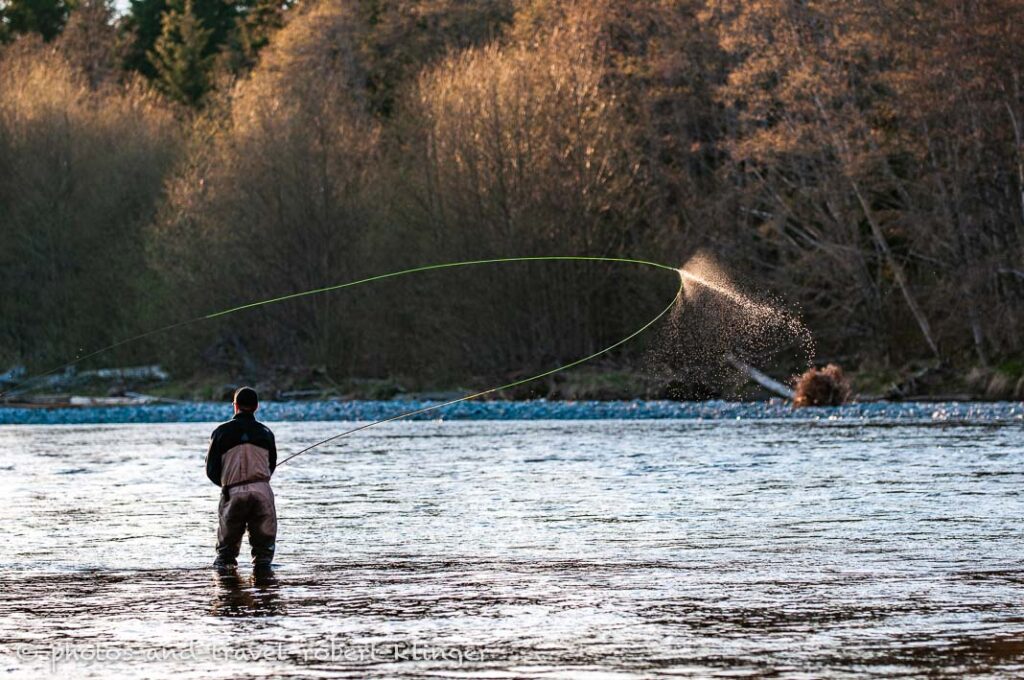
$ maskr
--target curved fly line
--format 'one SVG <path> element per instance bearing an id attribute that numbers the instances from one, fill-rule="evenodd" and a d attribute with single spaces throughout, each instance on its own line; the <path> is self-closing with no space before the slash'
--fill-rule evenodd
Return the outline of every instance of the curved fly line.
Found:
<path id="1" fill-rule="evenodd" d="M 637 265 L 671 271 L 679 277 L 679 286 L 670 302 L 655 316 L 625 337 L 591 354 L 555 368 L 534 375 L 443 402 L 411 410 L 358 426 L 319 441 L 282 459 L 279 465 L 322 445 L 379 425 L 419 415 L 523 385 L 581 365 L 610 352 L 636 338 L 657 322 L 671 310 L 684 291 L 684 275 L 680 269 L 672 266 L 639 259 L 591 256 L 535 256 L 483 259 L 426 265 L 373 276 L 339 284 L 286 295 L 237 306 L 154 329 L 119 341 L 84 355 L 80 355 L 71 361 L 22 381 L 4 392 L 0 392 L 1 397 L 33 380 L 66 370 L 79 363 L 114 349 L 152 336 L 204 321 L 267 305 L 344 289 L 402 276 L 450 268 L 504 263 L 554 261 L 600 262 Z"/>

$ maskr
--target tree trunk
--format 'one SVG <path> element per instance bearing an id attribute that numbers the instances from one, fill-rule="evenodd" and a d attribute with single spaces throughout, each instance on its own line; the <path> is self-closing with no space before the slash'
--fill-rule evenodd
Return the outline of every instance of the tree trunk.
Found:
<path id="1" fill-rule="evenodd" d="M 919 327 L 926 341 L 936 358 L 941 359 L 941 354 L 932 333 L 929 322 L 919 305 L 910 288 L 904 270 L 893 254 L 882 230 L 855 180 L 850 179 L 851 186 L 870 226 L 873 237 L 890 267 L 906 303 Z"/>

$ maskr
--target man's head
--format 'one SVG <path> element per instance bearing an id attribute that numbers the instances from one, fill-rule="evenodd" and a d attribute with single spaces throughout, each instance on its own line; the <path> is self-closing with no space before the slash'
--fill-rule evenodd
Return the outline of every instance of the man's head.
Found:
<path id="1" fill-rule="evenodd" d="M 234 411 L 236 414 L 240 412 L 252 413 L 256 411 L 259 403 L 257 393 L 253 388 L 245 386 L 237 389 L 233 396 Z"/>

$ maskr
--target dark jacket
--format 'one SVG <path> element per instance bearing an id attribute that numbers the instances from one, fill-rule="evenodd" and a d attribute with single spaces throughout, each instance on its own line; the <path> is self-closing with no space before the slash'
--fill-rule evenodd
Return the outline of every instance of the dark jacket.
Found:
<path id="1" fill-rule="evenodd" d="M 250 482 L 269 480 L 276 467 L 277 453 L 274 436 L 270 429 L 257 421 L 253 413 L 239 412 L 231 420 L 220 425 L 213 431 L 206 459 L 206 474 L 213 483 L 226 488 Z"/>

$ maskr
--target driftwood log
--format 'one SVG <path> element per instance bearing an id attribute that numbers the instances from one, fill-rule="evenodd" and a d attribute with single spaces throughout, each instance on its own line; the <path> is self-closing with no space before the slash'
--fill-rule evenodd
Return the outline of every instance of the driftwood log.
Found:
<path id="1" fill-rule="evenodd" d="M 754 382 L 771 392 L 787 399 L 794 399 L 794 390 L 744 362 L 732 354 L 728 354 L 725 358 L 729 364 L 746 375 Z"/>

